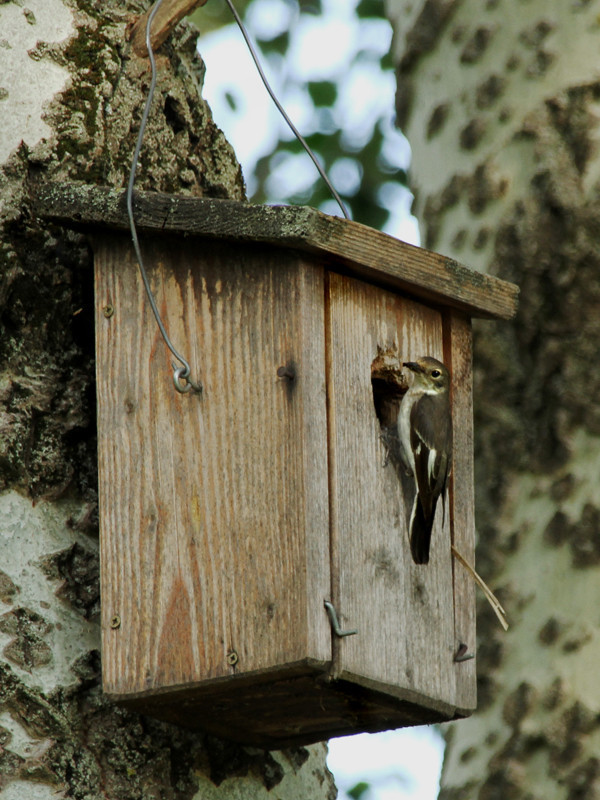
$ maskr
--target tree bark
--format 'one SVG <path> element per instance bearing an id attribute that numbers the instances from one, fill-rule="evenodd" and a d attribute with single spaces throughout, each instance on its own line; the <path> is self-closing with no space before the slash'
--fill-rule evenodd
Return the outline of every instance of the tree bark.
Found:
<path id="1" fill-rule="evenodd" d="M 0 699 L 0 793 L 4 799 L 69 797 L 91 800 L 170 798 L 271 797 L 275 785 L 278 798 L 333 798 L 336 792 L 324 762 L 324 745 L 272 753 L 240 747 L 121 710 L 104 698 L 100 688 L 97 475 L 95 432 L 93 270 L 85 237 L 34 218 L 28 193 L 35 182 L 67 179 L 116 187 L 125 187 L 150 76 L 147 59 L 136 57 L 127 38 L 131 25 L 148 4 L 121 0 L 32 0 L 0 4 L 0 438 Z M 203 66 L 195 51 L 196 33 L 183 23 L 157 53 L 158 85 L 138 169 L 137 187 L 241 200 L 245 189 L 239 165 L 200 95 Z"/>
<path id="2" fill-rule="evenodd" d="M 600 704 L 598 614 L 600 603 L 600 500 L 598 468 L 600 461 L 600 373 L 596 368 L 600 327 L 598 98 L 600 94 L 600 70 L 597 54 L 597 8 L 591 3 L 549 4 L 543 0 L 509 4 L 500 0 L 387 0 L 388 13 L 395 27 L 395 58 L 398 69 L 398 120 L 413 146 L 412 178 L 426 246 L 521 285 L 520 311 L 513 323 L 478 323 L 475 328 L 475 403 L 476 477 L 479 571 L 498 593 L 513 626 L 505 635 L 482 602 L 479 609 L 479 709 L 471 719 L 449 725 L 441 798 L 586 800 L 600 797 Z"/>

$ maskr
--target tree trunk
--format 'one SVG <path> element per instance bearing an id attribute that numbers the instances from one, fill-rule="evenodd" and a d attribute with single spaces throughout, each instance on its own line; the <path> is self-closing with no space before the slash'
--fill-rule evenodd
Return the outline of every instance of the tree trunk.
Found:
<path id="1" fill-rule="evenodd" d="M 118 0 L 32 0 L 0 3 L 0 434 L 0 643 L 0 795 L 7 800 L 65 797 L 89 799 L 271 797 L 269 790 L 276 786 L 278 798 L 330 798 L 336 796 L 322 745 L 270 754 L 188 732 L 119 709 L 103 697 L 100 687 L 98 556 L 94 368 L 94 306 L 91 255 L 84 237 L 32 218 L 28 196 L 38 180 L 72 180 L 123 187 L 126 183 L 150 75 L 147 58 L 138 58 L 128 45 L 128 29 L 148 3 Z M 243 200 L 244 188 L 239 165 L 200 95 L 203 65 L 195 54 L 195 31 L 183 23 L 157 53 L 158 84 L 138 171 L 137 187 Z"/>
<path id="2" fill-rule="evenodd" d="M 521 285 L 521 302 L 517 319 L 510 324 L 482 323 L 475 327 L 476 478 L 479 570 L 500 596 L 512 626 L 505 635 L 482 601 L 479 610 L 479 709 L 470 720 L 449 725 L 441 795 L 442 799 L 600 798 L 600 703 L 598 612 L 600 605 L 600 374 L 597 364 L 600 335 L 600 206 L 598 13 L 597 4 L 465 0 L 388 0 L 388 11 L 395 24 L 395 57 L 398 68 L 398 116 L 413 148 L 412 174 L 426 246 Z"/>

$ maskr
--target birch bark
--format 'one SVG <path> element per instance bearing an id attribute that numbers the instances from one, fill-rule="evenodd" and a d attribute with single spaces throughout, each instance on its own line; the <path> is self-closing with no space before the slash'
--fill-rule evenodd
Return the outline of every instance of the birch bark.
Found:
<path id="1" fill-rule="evenodd" d="M 386 0 L 395 31 L 394 56 L 398 69 L 398 121 L 413 147 L 412 178 L 425 245 L 479 269 L 521 284 L 521 303 L 517 319 L 511 324 L 481 323 L 475 327 L 475 414 L 478 563 L 481 574 L 498 592 L 513 626 L 505 636 L 483 604 L 479 607 L 479 709 L 470 720 L 449 725 L 441 798 L 567 799 L 600 797 L 600 683 L 598 679 L 600 583 L 600 496 L 598 479 L 600 459 L 600 372 L 596 369 L 600 326 L 600 206 L 598 10 L 594 3 L 508 2 L 504 0 Z"/>

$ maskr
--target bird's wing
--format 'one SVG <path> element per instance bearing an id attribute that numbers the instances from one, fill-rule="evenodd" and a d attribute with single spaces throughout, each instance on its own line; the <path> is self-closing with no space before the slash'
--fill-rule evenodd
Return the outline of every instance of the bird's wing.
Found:
<path id="1" fill-rule="evenodd" d="M 452 439 L 449 407 L 440 402 L 440 396 L 423 395 L 413 407 L 411 413 L 411 447 L 414 454 L 416 479 L 425 517 L 433 516 L 438 497 L 445 489 L 450 467 Z"/>

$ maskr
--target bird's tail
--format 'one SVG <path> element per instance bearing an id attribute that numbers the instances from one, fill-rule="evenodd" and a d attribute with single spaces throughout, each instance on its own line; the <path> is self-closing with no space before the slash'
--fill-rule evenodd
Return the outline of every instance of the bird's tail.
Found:
<path id="1" fill-rule="evenodd" d="M 410 523 L 410 546 L 413 559 L 416 564 L 427 564 L 429 561 L 429 555 L 431 538 L 433 523 L 435 515 L 435 503 L 432 509 L 432 513 L 430 517 L 426 517 L 420 498 L 417 493 L 415 498 Z"/>

